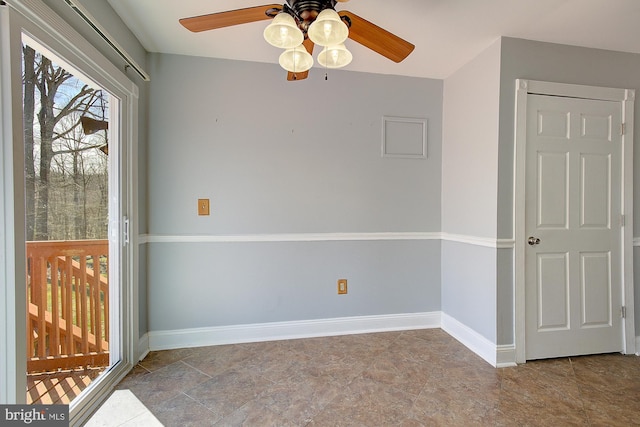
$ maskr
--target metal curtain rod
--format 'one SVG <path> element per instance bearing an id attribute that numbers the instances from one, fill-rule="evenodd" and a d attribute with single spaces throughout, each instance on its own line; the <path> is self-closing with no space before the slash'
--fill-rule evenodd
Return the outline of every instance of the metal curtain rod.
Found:
<path id="1" fill-rule="evenodd" d="M 110 45 L 127 64 L 124 68 L 131 67 L 144 81 L 150 81 L 150 77 L 136 62 L 106 31 L 83 6 L 72 0 L 63 0 L 106 42 Z"/>

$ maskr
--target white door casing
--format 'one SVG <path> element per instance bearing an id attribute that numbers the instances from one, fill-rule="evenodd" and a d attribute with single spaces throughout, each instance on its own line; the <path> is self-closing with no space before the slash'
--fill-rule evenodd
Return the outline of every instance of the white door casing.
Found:
<path id="1" fill-rule="evenodd" d="M 516 248 L 516 356 L 518 364 L 530 359 L 616 351 L 635 352 L 633 314 L 631 182 L 633 91 L 519 80 L 517 84 L 515 224 Z M 622 306 L 627 306 L 627 317 L 623 320 L 620 315 Z M 532 246 L 526 241 L 533 236 Z M 623 136 L 621 122 L 626 128 Z"/>

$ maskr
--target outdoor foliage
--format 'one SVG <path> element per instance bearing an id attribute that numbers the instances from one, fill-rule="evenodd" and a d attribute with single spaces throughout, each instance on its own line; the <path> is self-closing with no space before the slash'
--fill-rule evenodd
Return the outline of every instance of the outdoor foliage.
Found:
<path id="1" fill-rule="evenodd" d="M 108 121 L 107 93 L 82 81 L 29 46 L 23 45 L 23 86 L 26 207 L 27 241 L 48 240 L 107 239 L 108 219 L 108 156 L 99 149 L 107 144 L 107 132 L 103 130 L 86 136 L 80 124 L 80 118 L 84 116 L 103 121 Z"/>

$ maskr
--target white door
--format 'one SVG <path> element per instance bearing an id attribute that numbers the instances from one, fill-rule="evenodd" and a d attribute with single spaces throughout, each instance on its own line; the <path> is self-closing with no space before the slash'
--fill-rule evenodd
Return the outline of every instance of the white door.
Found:
<path id="1" fill-rule="evenodd" d="M 622 228 L 621 205 L 622 168 L 622 107 L 620 102 L 537 95 L 529 94 L 527 104 L 526 177 L 525 226 L 528 240 L 525 251 L 526 359 L 533 359 L 623 351 L 622 289 Z"/>

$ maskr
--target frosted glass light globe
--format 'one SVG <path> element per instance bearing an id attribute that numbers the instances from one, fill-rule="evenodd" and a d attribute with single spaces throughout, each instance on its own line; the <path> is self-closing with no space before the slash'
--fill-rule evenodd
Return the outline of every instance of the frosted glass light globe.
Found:
<path id="1" fill-rule="evenodd" d="M 279 58 L 279 64 L 286 70 L 290 72 L 303 72 L 309 70 L 313 65 L 313 57 L 309 54 L 304 45 L 300 44 L 299 46 L 284 51 Z"/>
<path id="2" fill-rule="evenodd" d="M 314 22 L 310 25 L 307 33 L 309 38 L 316 44 L 322 46 L 329 46 L 341 44 L 347 39 L 349 32 L 347 25 L 343 22 L 337 12 L 332 9 L 326 9 L 320 12 Z"/>
<path id="3" fill-rule="evenodd" d="M 293 17 L 287 13 L 281 12 L 273 18 L 272 22 L 265 28 L 263 35 L 266 41 L 273 46 L 286 49 L 293 48 L 301 44 L 304 40 L 304 36 L 302 32 L 298 27 Z"/>
<path id="4" fill-rule="evenodd" d="M 340 44 L 338 45 L 325 47 L 320 53 L 317 58 L 319 64 L 327 68 L 339 68 L 343 67 L 347 65 L 352 61 L 353 57 L 350 51 L 346 48 L 344 44 Z"/>

